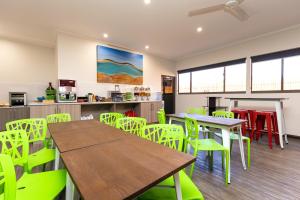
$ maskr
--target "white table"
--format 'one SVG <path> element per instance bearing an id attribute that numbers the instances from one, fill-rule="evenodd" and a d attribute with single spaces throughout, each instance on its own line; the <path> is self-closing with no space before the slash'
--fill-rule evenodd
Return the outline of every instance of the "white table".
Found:
<path id="1" fill-rule="evenodd" d="M 289 99 L 287 98 L 224 98 L 230 100 L 229 109 L 230 112 L 231 110 L 231 109 L 238 105 L 238 101 L 261 101 L 273 103 L 274 106 L 276 110 L 278 123 L 278 130 L 280 145 L 283 150 L 284 147 L 283 140 L 283 136 L 285 136 L 285 141 L 288 145 L 288 140 L 286 131 L 286 127 L 284 114 L 283 107 L 283 101 Z M 235 106 L 234 103 L 234 102 L 236 102 Z"/>
<path id="2" fill-rule="evenodd" d="M 241 158 L 244 170 L 246 170 L 246 166 L 244 154 L 244 149 L 243 145 L 241 127 L 242 123 L 246 121 L 246 120 L 235 119 L 225 118 L 221 118 L 209 116 L 204 116 L 195 114 L 191 114 L 181 113 L 179 114 L 168 114 L 169 120 L 169 124 L 171 124 L 173 120 L 174 121 L 184 122 L 186 116 L 197 120 L 198 124 L 204 127 L 208 127 L 220 129 L 222 130 L 222 134 L 223 146 L 229 149 L 230 149 L 230 133 L 232 129 L 237 128 L 240 130 L 239 133 L 239 142 L 240 146 Z M 229 154 L 228 183 L 230 183 L 230 156 Z"/>

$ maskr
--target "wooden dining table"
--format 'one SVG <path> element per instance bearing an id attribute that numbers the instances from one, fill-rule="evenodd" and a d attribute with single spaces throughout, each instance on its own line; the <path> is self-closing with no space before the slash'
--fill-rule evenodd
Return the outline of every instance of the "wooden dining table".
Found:
<path id="1" fill-rule="evenodd" d="M 230 149 L 230 133 L 234 128 L 238 128 L 239 132 L 239 144 L 241 155 L 242 164 L 244 169 L 246 170 L 246 166 L 244 152 L 244 148 L 242 140 L 242 136 L 241 127 L 242 123 L 246 122 L 246 120 L 236 119 L 225 118 L 221 118 L 210 116 L 206 116 L 195 114 L 180 113 L 176 114 L 166 114 L 169 119 L 169 124 L 172 124 L 173 121 L 185 122 L 185 117 L 189 117 L 197 120 L 198 124 L 202 126 L 202 127 L 206 127 L 220 129 L 222 130 L 222 136 L 223 146 L 229 149 Z M 231 181 L 230 176 L 231 178 L 230 156 L 229 154 L 228 179 L 228 183 L 232 182 Z"/>
<path id="2" fill-rule="evenodd" d="M 95 119 L 90 121 L 76 121 L 63 123 L 49 124 L 49 131 L 57 148 L 57 160 L 61 159 L 67 171 L 66 199 L 70 200 L 74 198 L 74 188 L 76 187 L 82 198 L 86 200 L 101 199 L 133 199 L 170 176 L 174 176 L 177 199 L 182 199 L 179 175 L 179 171 L 183 169 L 194 162 L 196 158 L 161 145 L 138 137 L 96 121 Z"/>

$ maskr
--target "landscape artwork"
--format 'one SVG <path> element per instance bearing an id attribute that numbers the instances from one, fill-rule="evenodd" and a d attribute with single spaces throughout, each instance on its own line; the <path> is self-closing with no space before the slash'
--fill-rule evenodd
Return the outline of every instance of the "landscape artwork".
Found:
<path id="1" fill-rule="evenodd" d="M 143 83 L 143 55 L 130 52 L 109 47 L 108 46 L 98 45 L 97 48 L 97 83 L 116 83 L 121 84 L 142 85 Z"/>

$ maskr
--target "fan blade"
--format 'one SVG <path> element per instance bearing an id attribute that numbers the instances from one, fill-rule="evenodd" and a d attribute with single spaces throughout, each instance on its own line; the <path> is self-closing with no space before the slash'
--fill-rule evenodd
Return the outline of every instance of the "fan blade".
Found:
<path id="1" fill-rule="evenodd" d="M 224 11 L 230 14 L 235 17 L 241 21 L 246 21 L 249 17 L 249 16 L 241 7 L 237 6 L 236 6 L 232 8 L 229 8 L 225 7 Z"/>
<path id="2" fill-rule="evenodd" d="M 188 13 L 188 17 L 189 15 L 190 17 L 204 14 L 217 11 L 222 10 L 223 10 L 225 6 L 224 4 L 221 4 L 217 5 L 201 9 L 191 11 Z"/>

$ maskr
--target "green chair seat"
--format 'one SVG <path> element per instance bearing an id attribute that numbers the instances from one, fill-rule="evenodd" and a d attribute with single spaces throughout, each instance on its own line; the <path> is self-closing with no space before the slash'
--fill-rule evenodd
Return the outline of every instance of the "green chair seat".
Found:
<path id="1" fill-rule="evenodd" d="M 4 192 L 0 196 L 0 200 L 51 200 L 55 199 L 58 195 L 64 188 L 66 184 L 66 170 L 61 170 L 45 172 L 33 174 L 24 173 L 20 179 L 16 182 L 16 178 L 13 164 L 10 156 L 1 154 L 0 157 L 2 175 L 1 178 L 2 178 L 1 183 L 4 184 Z"/>
<path id="2" fill-rule="evenodd" d="M 155 200 L 159 199 L 168 200 L 176 200 L 176 193 L 174 188 L 175 186 L 173 177 L 170 177 L 158 184 L 158 186 L 152 188 L 137 198 L 139 200 Z M 186 174 L 184 171 L 180 171 L 179 174 L 181 186 L 182 195 L 182 199 L 185 200 L 204 200 L 204 198 L 202 194 L 197 187 L 192 181 Z M 166 187 L 161 187 L 161 186 L 165 186 Z"/>
<path id="3" fill-rule="evenodd" d="M 33 153 L 28 156 L 28 172 L 31 173 L 33 168 L 44 164 L 50 162 L 55 159 L 55 150 L 53 149 L 43 148 L 37 152 Z"/>
<path id="4" fill-rule="evenodd" d="M 219 151 L 223 151 L 227 149 L 222 145 L 220 144 L 215 140 L 213 139 L 201 139 L 199 140 L 190 140 L 189 143 L 193 148 L 198 150 L 199 151 L 212 151 L 210 150 Z"/>

